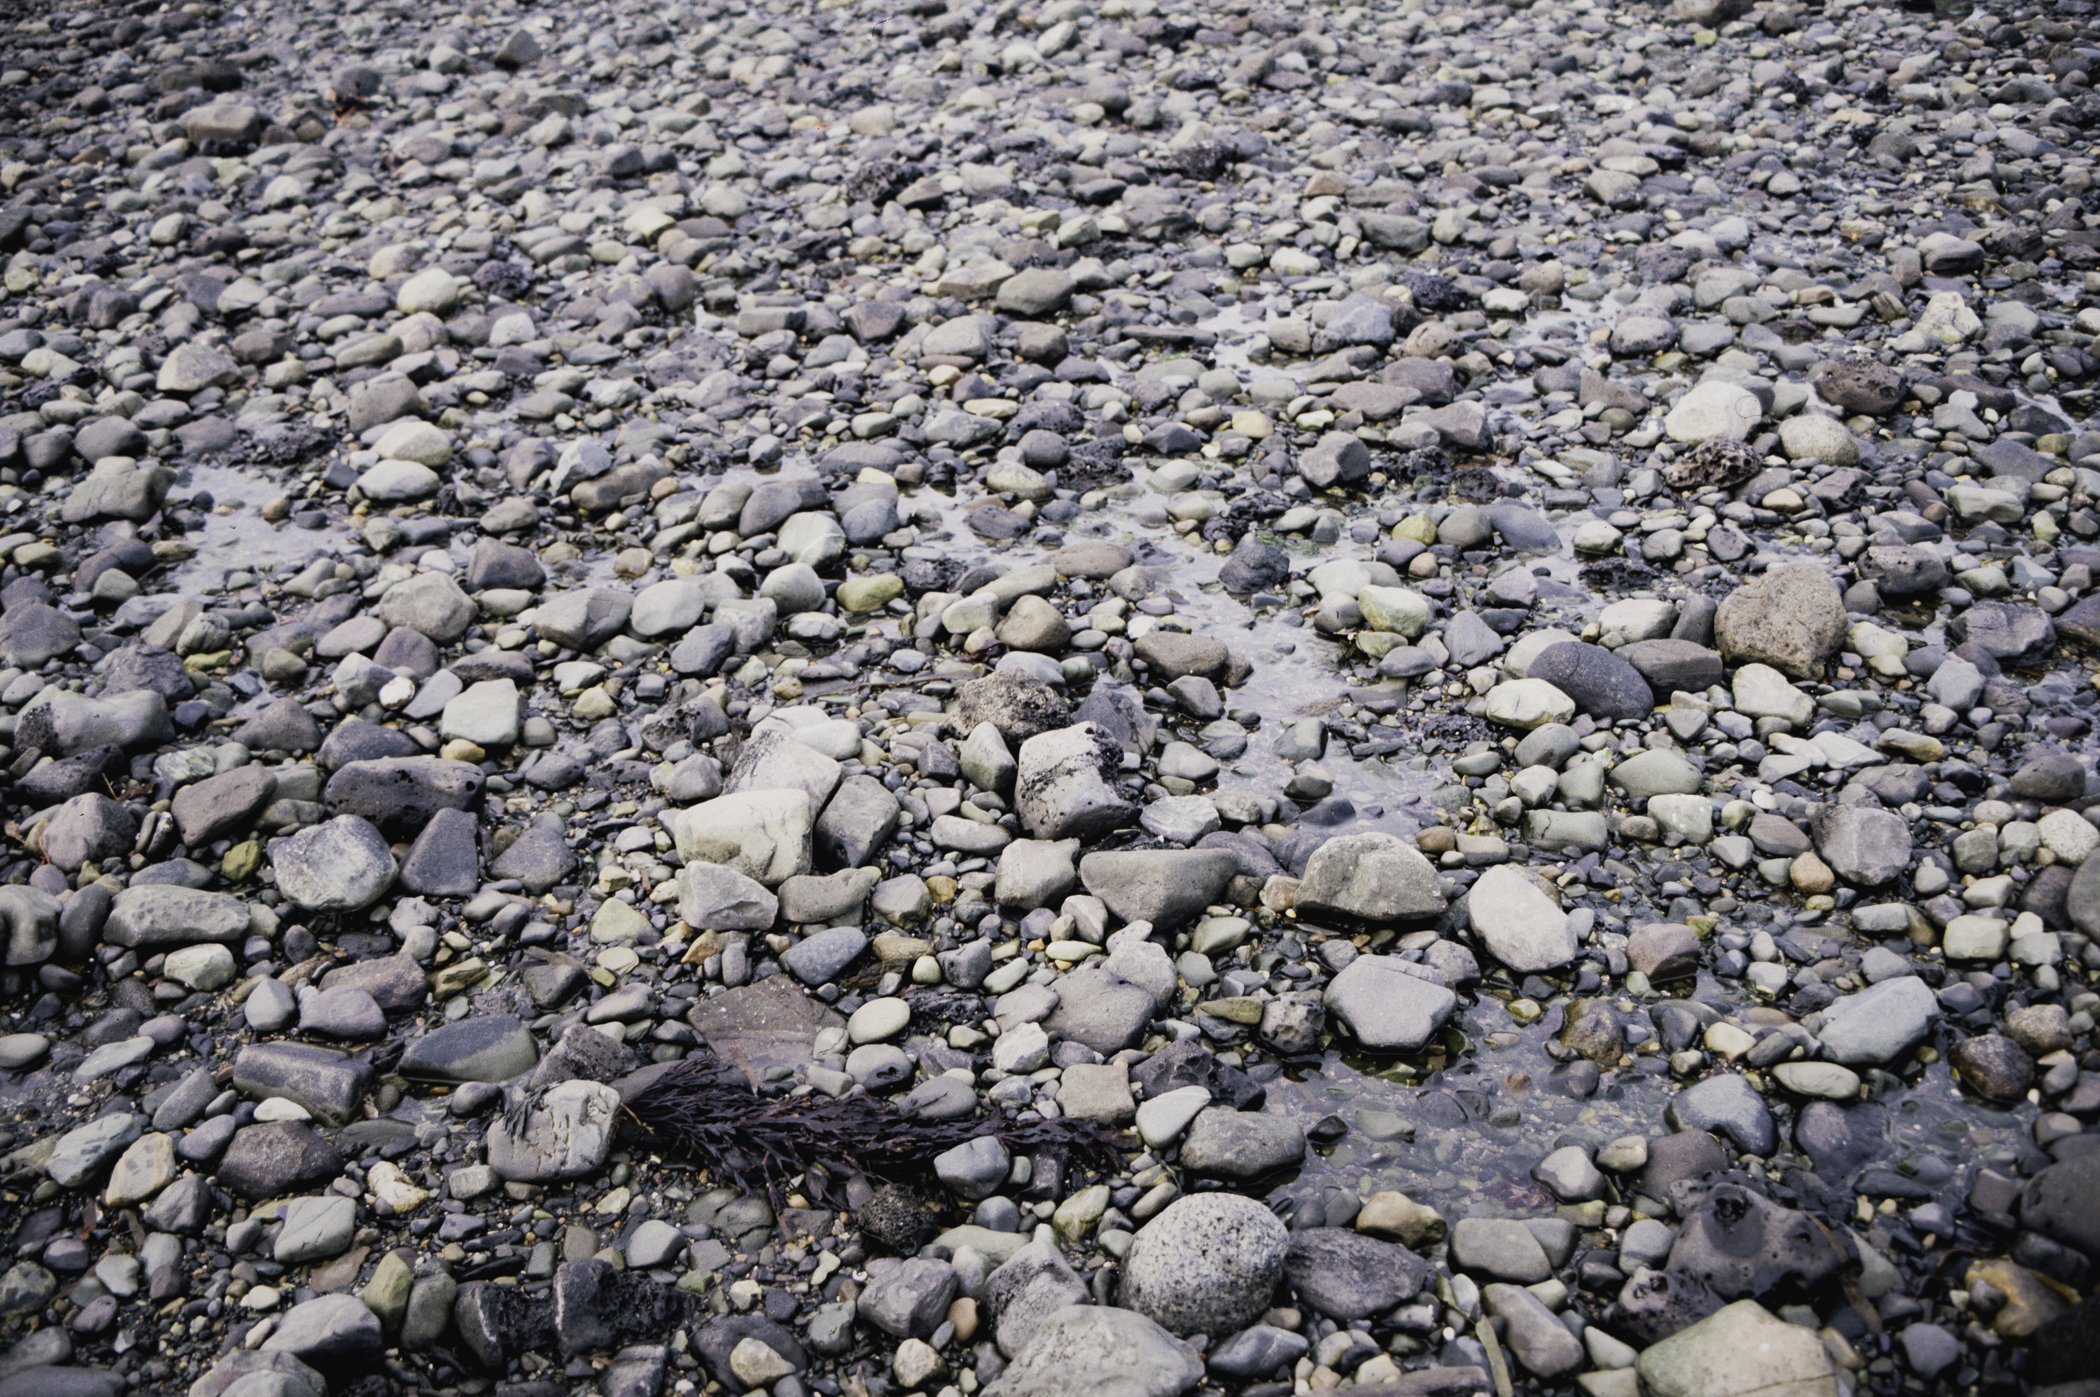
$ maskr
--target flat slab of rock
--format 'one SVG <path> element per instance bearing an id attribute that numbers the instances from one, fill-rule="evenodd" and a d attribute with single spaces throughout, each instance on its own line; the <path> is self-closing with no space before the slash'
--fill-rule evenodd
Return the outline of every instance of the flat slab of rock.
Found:
<path id="1" fill-rule="evenodd" d="M 1415 846 L 1389 833 L 1372 831 L 1332 838 L 1321 845 L 1307 861 L 1295 898 L 1298 909 L 1307 913 L 1332 912 L 1373 921 L 1412 920 L 1439 915 L 1447 904 L 1434 868 Z"/>
<path id="2" fill-rule="evenodd" d="M 1510 864 L 1489 867 L 1467 892 L 1468 922 L 1487 950 L 1510 969 L 1524 975 L 1556 969 L 1573 961 L 1579 949 L 1567 914 L 1542 890 L 1537 881 Z"/>
<path id="3" fill-rule="evenodd" d="M 1180 1397 L 1201 1379 L 1204 1370 L 1196 1354 L 1153 1321 L 1134 1311 L 1106 1306 L 1076 1305 L 1052 1312 L 1001 1376 L 985 1388 L 986 1397 L 1070 1397 L 1074 1393 L 1115 1391 L 1120 1397 Z"/>
<path id="4" fill-rule="evenodd" d="M 1325 991 L 1326 1010 L 1366 1049 L 1405 1054 L 1420 1051 L 1441 1029 L 1456 1007 L 1457 997 L 1449 988 L 1422 977 L 1417 968 L 1395 956 L 1359 956 L 1334 978 Z"/>
<path id="5" fill-rule="evenodd" d="M 682 859 L 723 864 L 770 888 L 812 868 L 812 804 L 805 788 L 790 789 L 749 790 L 716 798 L 682 812 L 672 823 L 678 851 Z"/>
<path id="6" fill-rule="evenodd" d="M 1344 1228 L 1322 1227 L 1292 1232 L 1284 1264 L 1289 1281 L 1300 1297 L 1323 1314 L 1339 1320 L 1357 1320 L 1388 1311 L 1417 1295 L 1431 1269 L 1408 1248 Z"/>
<path id="7" fill-rule="evenodd" d="M 1126 922 L 1146 921 L 1163 930 L 1183 925 L 1220 898 L 1238 870 L 1238 861 L 1230 852 L 1212 849 L 1095 852 L 1080 859 L 1079 871 L 1081 883 Z"/>
<path id="8" fill-rule="evenodd" d="M 1181 1146 L 1181 1161 L 1187 1169 L 1206 1176 L 1243 1181 L 1254 1180 L 1301 1162 L 1305 1152 L 1305 1131 L 1297 1122 L 1262 1112 L 1238 1112 L 1214 1106 L 1198 1114 L 1190 1126 Z"/>
<path id="9" fill-rule="evenodd" d="M 247 936 L 251 918 L 245 902 L 231 895 L 169 885 L 148 885 L 128 887 L 117 893 L 102 934 L 112 944 L 141 950 L 190 944 L 198 941 L 231 942 Z"/>
<path id="10" fill-rule="evenodd" d="M 1847 1066 L 1879 1066 L 1889 1063 L 1923 1041 L 1941 1010 L 1933 991 L 1917 976 L 1905 975 L 1881 981 L 1857 993 L 1839 998 L 1824 1014 L 1821 1025 L 1816 1030 L 1828 1059 Z"/>
<path id="11" fill-rule="evenodd" d="M 264 1350 L 287 1352 L 321 1372 L 361 1368 L 379 1360 L 384 1341 L 379 1318 L 356 1294 L 321 1295 L 291 1309 L 265 1343 Z"/>
<path id="12" fill-rule="evenodd" d="M 811 1046 L 818 1033 L 828 1028 L 844 1028 L 845 1017 L 798 989 L 791 976 L 775 976 L 697 1002 L 686 1020 L 720 1058 L 742 1069 L 755 1089 L 763 1080 L 768 1069 L 806 1067 L 811 1061 Z"/>
<path id="13" fill-rule="evenodd" d="M 1451 1229 L 1449 1243 L 1452 1259 L 1461 1269 L 1505 1282 L 1531 1284 L 1546 1280 L 1552 1275 L 1551 1261 L 1535 1234 L 1519 1219 L 1470 1217 L 1459 1219 Z"/>
<path id="14" fill-rule="evenodd" d="M 1839 1397 L 1843 1391 L 1830 1358 L 1814 1331 L 1779 1320 L 1754 1300 L 1738 1301 L 1642 1351 L 1636 1366 L 1644 1390 L 1660 1397 L 1765 1397 L 1782 1393 L 1789 1397 Z"/>

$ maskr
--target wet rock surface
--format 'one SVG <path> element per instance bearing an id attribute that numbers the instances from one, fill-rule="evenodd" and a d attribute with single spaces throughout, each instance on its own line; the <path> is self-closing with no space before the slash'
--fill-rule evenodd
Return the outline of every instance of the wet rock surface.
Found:
<path id="1" fill-rule="evenodd" d="M 803 5 L 56 6 L 29 0 L 0 19 L 0 1185 L 0 1393 L 479 1394 L 1456 1393 L 2083 1393 L 2098 1371 L 2100 832 L 2093 647 L 2100 642 L 2100 244 L 2093 4 L 1416 3 L 1380 9 L 1206 3 Z M 711 1060 L 737 1093 L 702 1143 L 648 1103 Z"/>

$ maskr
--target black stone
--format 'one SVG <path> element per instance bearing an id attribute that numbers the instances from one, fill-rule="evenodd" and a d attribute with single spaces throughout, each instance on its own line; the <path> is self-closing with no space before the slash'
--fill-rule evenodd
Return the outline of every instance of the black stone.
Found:
<path id="1" fill-rule="evenodd" d="M 70 757 L 59 758 L 27 773 L 13 787 L 14 796 L 25 808 L 34 809 L 62 803 L 78 795 L 105 790 L 109 780 L 129 769 L 122 748 L 109 745 L 89 749 Z"/>
<path id="2" fill-rule="evenodd" d="M 1660 1272 L 1642 1268 L 1627 1280 L 1605 1321 L 1609 1331 L 1641 1347 L 1662 1341 L 1721 1309 L 1723 1302 L 1701 1279 L 1690 1275 Z"/>
<path id="3" fill-rule="evenodd" d="M 1661 1202 L 1671 1202 L 1673 1184 L 1701 1180 L 1728 1168 L 1728 1157 L 1717 1139 L 1704 1131 L 1686 1131 L 1649 1140 L 1648 1160 L 1635 1184 L 1635 1192 Z"/>
<path id="4" fill-rule="evenodd" d="M 1887 1116 L 1884 1107 L 1870 1102 L 1845 1105 L 1827 1101 L 1815 1101 L 1802 1108 L 1794 1127 L 1795 1143 L 1809 1159 L 1815 1172 L 1833 1180 L 1849 1180 L 1863 1166 L 1882 1155 L 1887 1135 Z"/>
<path id="5" fill-rule="evenodd" d="M 2003 1103 L 2021 1101 L 2034 1080 L 2035 1067 L 2025 1050 L 2011 1040 L 1996 1034 L 1982 1034 L 1956 1042 L 1949 1051 L 1950 1065 L 1963 1083 L 1987 1098 Z"/>
<path id="6" fill-rule="evenodd" d="M 935 1218 L 923 1201 L 907 1188 L 887 1183 L 874 1191 L 855 1213 L 855 1223 L 865 1235 L 894 1254 L 908 1257 L 916 1254 L 935 1234 Z"/>
<path id="7" fill-rule="evenodd" d="M 2020 1200 L 2020 1219 L 2024 1226 L 2084 1253 L 2091 1260 L 2100 1264 L 2100 1210 L 2091 1202 L 2100 1189 L 2100 1152 L 2086 1152 L 2045 1168 L 2029 1182 Z"/>
<path id="8" fill-rule="evenodd" d="M 1684 1221 L 1671 1252 L 1667 1270 L 1674 1276 L 1692 1276 L 1725 1300 L 1786 1294 L 1804 1296 L 1832 1277 L 1849 1258 L 1845 1250 L 1818 1221 L 1805 1212 L 1779 1206 L 1737 1184 L 1716 1185 Z"/>
<path id="9" fill-rule="evenodd" d="M 1219 580 L 1227 592 L 1239 595 L 1275 589 L 1289 578 L 1289 557 L 1281 549 L 1263 542 L 1250 531 L 1240 541 L 1219 571 Z"/>
<path id="10" fill-rule="evenodd" d="M 2058 1320 L 2042 1327 L 2034 1336 L 2033 1363 L 2028 1377 L 2038 1385 L 2067 1383 L 2100 1375 L 2100 1295 L 2085 1298 Z"/>

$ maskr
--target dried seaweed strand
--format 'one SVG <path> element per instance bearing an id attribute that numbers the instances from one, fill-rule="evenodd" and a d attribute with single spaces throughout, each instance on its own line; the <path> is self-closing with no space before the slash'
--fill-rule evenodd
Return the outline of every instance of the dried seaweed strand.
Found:
<path id="1" fill-rule="evenodd" d="M 902 1184 L 924 1177 L 937 1155 L 977 1137 L 996 1136 L 1011 1150 L 1024 1153 L 1048 1147 L 1067 1150 L 1078 1163 L 1109 1172 L 1119 1165 L 1117 1134 L 1095 1124 L 1061 1118 L 1019 1122 L 997 1118 L 945 1121 L 910 1121 L 870 1097 L 764 1097 L 751 1090 L 740 1071 L 701 1049 L 674 1064 L 627 1104 L 628 1113 L 645 1130 L 755 1192 L 762 1187 L 777 1211 L 790 1178 L 815 1171 L 835 1176 L 859 1173 Z"/>

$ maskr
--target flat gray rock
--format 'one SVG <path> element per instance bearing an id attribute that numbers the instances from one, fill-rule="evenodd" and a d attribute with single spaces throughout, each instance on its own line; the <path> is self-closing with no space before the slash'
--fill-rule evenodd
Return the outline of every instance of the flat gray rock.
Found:
<path id="1" fill-rule="evenodd" d="M 123 888 L 115 897 L 102 933 L 112 944 L 144 950 L 205 941 L 230 942 L 247 936 L 251 919 L 245 902 L 227 894 L 166 885 L 146 885 Z"/>
<path id="2" fill-rule="evenodd" d="M 1457 1005 L 1457 996 L 1448 988 L 1416 973 L 1417 968 L 1390 956 L 1358 956 L 1327 985 L 1325 1001 L 1328 1012 L 1365 1048 L 1381 1052 L 1413 1053 L 1425 1046 L 1445 1024 Z"/>
<path id="3" fill-rule="evenodd" d="M 1181 1144 L 1182 1164 L 1198 1174 L 1244 1182 L 1255 1180 L 1298 1163 L 1304 1157 L 1306 1145 L 1304 1129 L 1298 1122 L 1261 1112 L 1236 1112 L 1224 1107 L 1212 1107 L 1196 1115 Z"/>
<path id="4" fill-rule="evenodd" d="M 1414 920 L 1441 914 L 1446 902 L 1434 869 L 1413 845 L 1382 831 L 1340 836 L 1324 842 L 1308 859 L 1294 899 L 1305 913 L 1333 912 L 1370 921 Z"/>
<path id="5" fill-rule="evenodd" d="M 530 1031 L 514 1015 L 473 1015 L 431 1030 L 410 1042 L 402 1053 L 399 1070 L 406 1077 L 443 1082 L 504 1082 L 531 1071 L 538 1061 L 538 1047 Z"/>
<path id="6" fill-rule="evenodd" d="M 1914 975 L 1907 974 L 1875 983 L 1854 994 L 1842 996 L 1826 1011 L 1817 1032 L 1827 1057 L 1846 1066 L 1881 1066 L 1895 1060 L 1924 1039 L 1941 1010 L 1933 991 Z"/>

